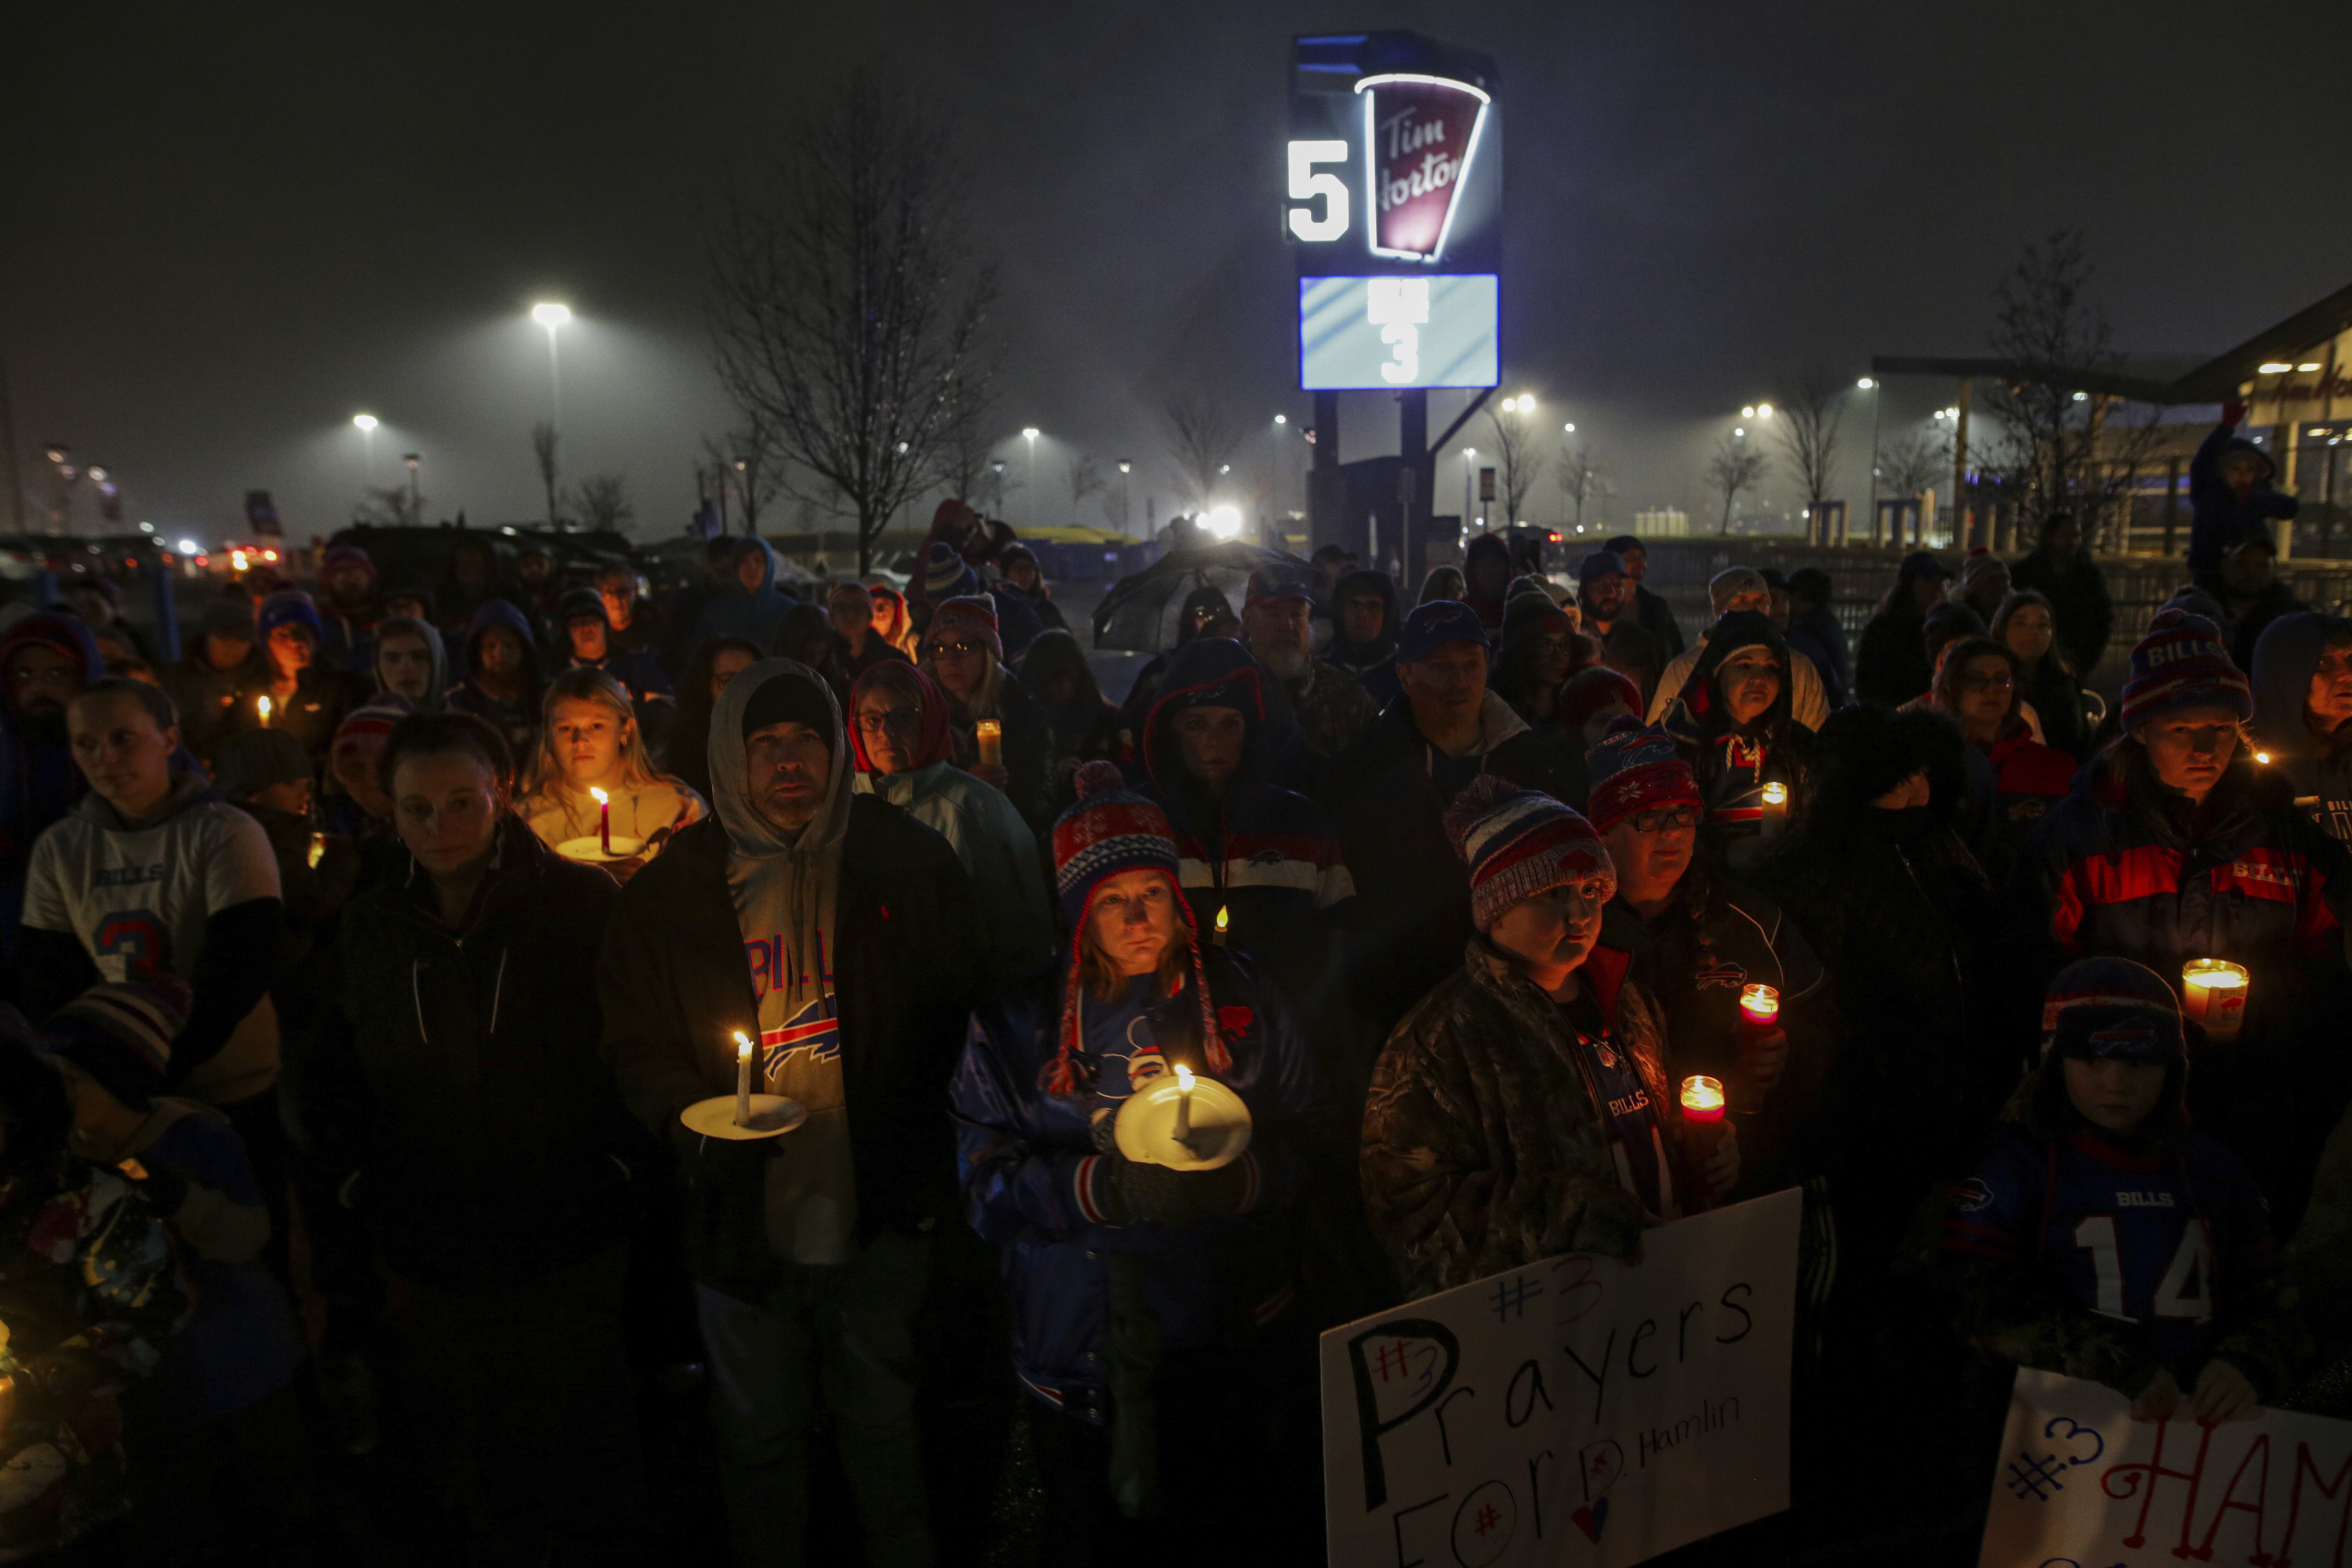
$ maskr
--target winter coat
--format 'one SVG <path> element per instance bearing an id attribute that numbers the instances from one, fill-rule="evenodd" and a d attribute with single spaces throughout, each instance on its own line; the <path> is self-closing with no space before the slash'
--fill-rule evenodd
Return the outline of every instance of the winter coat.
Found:
<path id="1" fill-rule="evenodd" d="M 153 1372 L 166 1342 L 187 1321 L 194 1297 L 165 1226 L 152 1211 L 145 1194 L 120 1174 L 60 1152 L 40 1168 L 16 1168 L 0 1186 L 0 1321 L 9 1331 L 0 1352 L 0 1375 L 11 1380 L 9 1418 L 0 1435 L 0 1470 L 9 1480 L 0 1491 L 0 1562 L 34 1557 L 68 1543 L 126 1511 L 120 1393 Z"/>
<path id="2" fill-rule="evenodd" d="M 205 637 L 198 632 L 184 659 L 159 671 L 163 684 L 178 710 L 184 743 L 209 767 L 223 742 L 228 738 L 236 716 L 241 669 L 218 670 L 205 658 Z"/>
<path id="3" fill-rule="evenodd" d="M 2040 546 L 2011 565 L 2012 588 L 2040 592 L 2052 603 L 2054 641 L 2077 676 L 2086 678 L 2095 672 L 2110 640 L 2114 612 L 2112 600 L 2101 571 L 2087 552 L 2078 550 L 2063 562 Z"/>
<path id="4" fill-rule="evenodd" d="M 1276 782 L 1289 788 L 1311 792 L 1320 786 L 1333 760 L 1353 743 L 1377 717 L 1378 710 L 1363 684 L 1354 676 L 1324 659 L 1312 659 L 1305 674 L 1295 680 L 1282 680 L 1260 664 L 1260 679 L 1271 728 L 1270 754 Z"/>
<path id="5" fill-rule="evenodd" d="M 1368 1023 L 1382 1034 L 1456 966 L 1454 956 L 1474 933 L 1467 868 L 1446 836 L 1442 820 L 1444 808 L 1479 773 L 1492 772 L 1519 785 L 1561 797 L 1570 787 L 1558 755 L 1531 731 L 1498 694 L 1488 691 L 1481 710 L 1481 737 L 1471 753 L 1457 758 L 1440 752 L 1421 736 L 1408 701 L 1401 697 L 1382 712 L 1359 742 L 1334 762 L 1321 802 L 1338 826 L 1339 843 L 1358 894 L 1346 958 L 1349 998 Z"/>
<path id="6" fill-rule="evenodd" d="M 486 721 L 501 733 L 519 766 L 535 752 L 540 730 L 542 682 L 538 645 L 525 613 L 505 598 L 485 599 L 467 626 L 460 653 L 466 678 L 447 692 L 448 710 L 470 713 Z M 523 645 L 525 694 L 510 704 L 492 696 L 477 683 L 480 643 L 487 630 L 499 626 L 514 633 Z"/>
<path id="7" fill-rule="evenodd" d="M 1865 626 L 1855 658 L 1854 695 L 1859 700 L 1894 706 L 1904 704 L 1929 690 L 1934 671 L 1924 647 L 1924 619 L 1916 610 L 1906 607 L 1878 612 Z"/>
<path id="8" fill-rule="evenodd" d="M 1844 705 L 1853 692 L 1851 661 L 1846 636 L 1833 611 L 1828 605 L 1817 605 L 1793 613 L 1783 637 L 1792 651 L 1802 655 L 1811 665 L 1823 690 L 1824 714 Z M 1818 729 L 1819 720 L 1808 720 L 1800 712 L 1799 719 Z"/>
<path id="9" fill-rule="evenodd" d="M 785 615 L 800 603 L 796 598 L 776 586 L 777 561 L 774 550 L 762 540 L 754 540 L 763 552 L 764 569 L 760 587 L 747 590 L 731 570 L 719 589 L 701 610 L 682 647 L 689 651 L 712 637 L 731 636 L 745 637 L 762 648 L 772 647 L 777 631 Z"/>
<path id="10" fill-rule="evenodd" d="M 1662 683 L 1663 673 L 1671 658 L 1663 644 L 1629 614 L 1613 622 L 1601 640 L 1601 663 L 1632 679 L 1641 691 L 1644 710 L 1654 701 Z M 1588 626 L 1588 636 L 1599 628 Z"/>
<path id="11" fill-rule="evenodd" d="M 362 891 L 341 916 L 338 999 L 312 1047 L 288 1071 L 324 1177 L 367 1222 L 394 1271 L 446 1290 L 488 1290 L 536 1279 L 622 1242 L 632 1226 L 635 1189 L 650 1152 L 623 1114 L 610 1072 L 598 1058 L 597 954 L 614 908 L 616 888 L 604 871 L 563 861 L 511 816 L 501 821 L 490 872 L 461 931 L 441 923 L 429 879 L 411 862 L 402 879 Z"/>
<path id="12" fill-rule="evenodd" d="M 2077 768 L 2074 760 L 2063 751 L 2035 742 L 2021 723 L 1980 752 L 1990 764 L 1992 797 L 1984 816 L 1989 825 L 1977 848 L 1995 886 L 2006 887 L 2025 848 L 2049 810 L 2070 793 Z"/>
<path id="13" fill-rule="evenodd" d="M 1163 1060 L 1186 1056 L 1200 1068 L 1200 1005 L 1189 977 L 1174 996 L 1145 1005 L 1137 1022 L 1110 1040 L 1098 1022 L 1086 1026 L 1077 1095 L 1046 1094 L 1039 1082 L 1058 1052 L 1065 974 L 1057 973 L 977 1009 L 951 1089 L 966 1217 L 977 1234 L 998 1246 L 1011 1309 L 1014 1368 L 1033 1396 L 1098 1426 L 1108 1420 L 1111 1259 L 1127 1255 L 1141 1263 L 1143 1301 L 1159 1327 L 1162 1356 L 1236 1344 L 1281 1315 L 1295 1298 L 1311 1142 L 1327 1098 L 1312 1049 L 1281 998 L 1242 954 L 1204 947 L 1202 968 L 1234 1065 L 1217 1079 L 1241 1097 L 1252 1115 L 1251 1144 L 1241 1159 L 1248 1173 L 1238 1212 L 1171 1227 L 1154 1221 L 1114 1225 L 1095 1196 L 1100 1163 L 1089 1119 L 1124 1098 L 1126 1053 L 1140 1031 Z M 1088 1011 L 1109 1011 L 1089 995 Z"/>
<path id="14" fill-rule="evenodd" d="M 1579 1060 L 1581 1050 L 1554 1002 L 1520 975 L 1482 939 L 1471 940 L 1458 966 L 1397 1025 L 1375 1067 L 1362 1138 L 1361 1177 L 1370 1226 L 1396 1264 L 1408 1300 L 1440 1292 L 1509 1268 L 1571 1251 L 1630 1258 L 1643 1221 L 1642 1203 L 1620 1178 L 1610 1131 Z M 1625 977 L 1625 956 L 1597 947 L 1578 973 L 1608 1024 L 1612 1043 L 1630 1058 L 1659 1122 L 1676 1194 L 1696 1190 L 1679 1161 L 1681 1109 L 1665 1076 L 1664 1035 L 1655 1001 Z"/>
<path id="15" fill-rule="evenodd" d="M 2226 629 L 2231 658 L 2242 669 L 2251 671 L 2261 636 L 2275 621 L 2286 616 L 2309 611 L 2310 607 L 2298 599 L 2285 583 L 2274 580 L 2249 600 L 2224 594 L 2223 602 L 2231 615 Z"/>
<path id="16" fill-rule="evenodd" d="M 1334 628 L 1332 638 L 1320 654 L 1324 660 L 1360 679 L 1392 658 L 1403 622 L 1401 598 L 1395 581 L 1385 571 L 1358 570 L 1343 574 L 1335 584 L 1328 612 Z M 1384 606 L 1381 635 L 1368 642 L 1360 644 L 1346 639 L 1342 606 L 1349 597 L 1359 596 L 1368 590 L 1381 594 Z"/>
<path id="17" fill-rule="evenodd" d="M 2077 763 L 2088 759 L 2092 744 L 2092 731 L 2084 711 L 2083 685 L 2053 649 L 2039 660 L 2036 667 L 2027 670 L 2019 692 L 2021 711 L 2030 706 L 2041 726 L 2041 742 L 2066 754 Z"/>
<path id="18" fill-rule="evenodd" d="M 1831 699 L 1826 680 L 1812 658 L 1798 648 L 1792 638 L 1783 637 L 1782 646 L 1788 675 L 1783 683 L 1793 718 L 1809 730 L 1815 729 L 1833 708 L 1842 704 Z M 1706 648 L 1706 636 L 1704 632 L 1699 644 L 1682 652 L 1666 665 L 1648 706 L 1645 721 L 1654 725 L 1664 720 L 1697 668 Z"/>
<path id="19" fill-rule="evenodd" d="M 2273 520 L 2291 520 L 2299 513 L 2299 500 L 2270 487 L 2274 467 L 2270 457 L 2254 444 L 2235 435 L 2235 423 L 2219 423 L 2193 456 L 2189 474 L 2192 516 L 2187 563 L 2191 577 L 2207 584 L 2217 579 L 2228 551 L 2249 537 L 2271 538 Z M 2263 472 L 2252 489 L 2242 499 L 2220 473 L 2221 461 L 2232 454 L 2249 454 L 2261 463 Z"/>
<path id="20" fill-rule="evenodd" d="M 943 760 L 895 775 L 859 771 L 852 787 L 894 805 L 944 837 L 969 875 L 981 921 L 974 933 L 983 941 L 979 964 L 986 985 L 992 990 L 1052 963 L 1057 944 L 1036 837 L 1005 795 Z"/>
<path id="21" fill-rule="evenodd" d="M 2322 830 L 2339 841 L 2352 840 L 2352 723 L 2325 736 L 2315 733 L 2305 717 L 2311 678 L 2330 637 L 2339 634 L 2347 624 L 2335 617 L 2306 611 L 2279 616 L 2264 630 L 2254 647 L 2251 672 L 2256 710 L 2253 730 L 2273 759 L 2271 765 L 2289 782 L 2297 805 L 2310 813 Z"/>
<path id="22" fill-rule="evenodd" d="M 1722 618 L 1696 649 L 1691 670 L 1662 713 L 1660 725 L 1691 767 L 1706 806 L 1700 842 L 1718 862 L 1745 864 L 1753 858 L 1766 827 L 1763 789 L 1768 784 L 1780 783 L 1788 791 L 1780 825 L 1803 809 L 1807 787 L 1807 767 L 1813 731 L 1792 715 L 1793 700 L 1806 689 L 1801 680 L 1791 683 L 1785 673 L 1795 661 L 1765 616 L 1749 610 Z M 1717 678 L 1725 660 L 1746 647 L 1759 646 L 1773 653 L 1785 674 L 1771 704 L 1760 716 L 1744 724 L 1735 723 Z"/>
<path id="23" fill-rule="evenodd" d="M 1662 595 L 1638 584 L 1634 585 L 1634 616 L 1640 626 L 1654 639 L 1667 658 L 1678 657 L 1685 650 L 1686 641 L 1668 601 Z"/>
<path id="24" fill-rule="evenodd" d="M 979 987 L 980 916 L 968 877 L 944 837 L 879 798 L 853 798 L 841 860 L 833 969 L 856 1184 L 859 1246 L 887 1227 L 923 1231 L 954 1212 L 952 1142 L 944 1093 L 963 1038 L 965 1016 Z M 734 1032 L 757 1029 L 758 1002 L 728 878 L 729 838 L 723 817 L 715 815 L 678 834 L 666 852 L 624 887 L 596 972 L 604 1020 L 604 1047 L 630 1110 L 677 1154 L 687 1184 L 682 1241 L 688 1268 L 698 1281 L 745 1300 L 753 1300 L 779 1273 L 765 1226 L 764 1158 L 689 1134 L 678 1116 L 691 1103 L 734 1090 Z"/>

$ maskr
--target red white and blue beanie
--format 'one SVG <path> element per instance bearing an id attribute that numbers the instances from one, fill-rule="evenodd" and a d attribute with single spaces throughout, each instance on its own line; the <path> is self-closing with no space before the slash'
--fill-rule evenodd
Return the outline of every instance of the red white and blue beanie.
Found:
<path id="1" fill-rule="evenodd" d="M 1690 764 L 1684 759 L 1675 741 L 1661 729 L 1629 727 L 1613 731 L 1586 753 L 1590 789 L 1587 816 L 1595 833 L 1603 833 L 1625 819 L 1649 809 L 1675 805 L 1703 807 L 1704 801 Z"/>
<path id="2" fill-rule="evenodd" d="M 2042 1054 L 2044 1059 L 2116 1059 L 2156 1065 L 2179 1065 L 2187 1061 L 2182 1022 L 2177 996 L 2164 977 L 2136 963 L 2114 956 L 2079 960 L 2063 969 L 2050 984 L 2043 1009 Z"/>
<path id="3" fill-rule="evenodd" d="M 1606 877 L 1612 896 L 1617 874 L 1605 847 L 1589 820 L 1549 795 L 1519 788 L 1499 775 L 1481 774 L 1447 806 L 1443 822 L 1450 840 L 1470 868 L 1475 925 L 1482 934 L 1511 906 L 1573 879 L 1592 875 Z"/>
<path id="4" fill-rule="evenodd" d="M 937 605 L 920 645 L 927 658 L 933 644 L 962 637 L 985 645 L 1001 663 L 1003 650 L 994 601 L 982 593 L 949 598 Z"/>
<path id="5" fill-rule="evenodd" d="M 1232 1065 L 1212 1007 L 1190 906 L 1181 896 L 1177 846 L 1163 809 L 1149 797 L 1128 787 L 1116 764 L 1099 759 L 1083 763 L 1073 777 L 1078 800 L 1055 821 L 1052 832 L 1059 912 L 1071 935 L 1059 1047 L 1041 1082 L 1048 1093 L 1066 1095 L 1077 1091 L 1076 1056 L 1081 1042 L 1079 1014 L 1082 963 L 1092 907 L 1102 884 L 1114 876 L 1135 870 L 1156 871 L 1167 878 L 1184 931 L 1202 1018 L 1204 1057 L 1213 1072 L 1227 1072 Z"/>
<path id="6" fill-rule="evenodd" d="M 194 996 L 188 984 L 176 976 L 162 975 L 151 981 L 101 984 L 89 988 L 55 1013 L 36 1036 L 38 1048 L 73 1062 L 127 1106 L 138 1110 L 166 1089 L 172 1042 L 184 1026 Z"/>
<path id="7" fill-rule="evenodd" d="M 2151 620 L 2147 633 L 2130 652 L 2128 676 L 2122 690 L 2121 723 L 2126 731 L 2171 710 L 2192 707 L 2219 707 L 2231 711 L 2241 721 L 2251 721 L 2253 711 L 2250 681 L 2229 656 L 2219 626 L 2206 617 L 2178 609 L 2164 609 Z"/>

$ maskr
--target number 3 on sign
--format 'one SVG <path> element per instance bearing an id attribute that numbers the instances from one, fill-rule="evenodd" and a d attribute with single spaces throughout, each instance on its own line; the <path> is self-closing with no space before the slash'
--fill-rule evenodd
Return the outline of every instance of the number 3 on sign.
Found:
<path id="1" fill-rule="evenodd" d="M 1419 379 L 1419 328 L 1430 320 L 1429 282 L 1426 279 L 1374 278 L 1366 280 L 1368 324 L 1381 327 L 1381 341 L 1392 346 L 1392 359 L 1380 366 L 1383 378 L 1391 384 L 1410 384 Z"/>
<path id="2" fill-rule="evenodd" d="M 1317 171 L 1318 163 L 1347 163 L 1351 149 L 1345 141 L 1299 141 L 1287 143 L 1288 194 L 1295 201 L 1310 204 L 1319 198 L 1323 204 L 1322 216 L 1317 216 L 1310 205 L 1291 206 L 1286 213 L 1288 229 L 1298 240 L 1316 243 L 1338 240 L 1347 233 L 1350 217 L 1349 192 L 1337 174 Z"/>

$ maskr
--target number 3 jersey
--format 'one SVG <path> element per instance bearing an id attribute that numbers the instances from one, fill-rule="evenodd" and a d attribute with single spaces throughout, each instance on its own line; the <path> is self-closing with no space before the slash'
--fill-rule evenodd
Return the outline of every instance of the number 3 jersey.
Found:
<path id="1" fill-rule="evenodd" d="M 2006 1123 L 1975 1174 L 1951 1188 L 1942 1224 L 1941 1247 L 1948 1259 L 1987 1258 L 2018 1266 L 2055 1282 L 2082 1310 L 2142 1328 L 2146 1351 L 2163 1357 L 2190 1357 L 2208 1348 L 2210 1325 L 2244 1307 L 2242 1287 L 2274 1266 L 2276 1254 L 2264 1203 L 2233 1156 L 2212 1139 L 2192 1132 L 2144 1153 L 2126 1151 L 2084 1129 L 2050 1141 Z"/>

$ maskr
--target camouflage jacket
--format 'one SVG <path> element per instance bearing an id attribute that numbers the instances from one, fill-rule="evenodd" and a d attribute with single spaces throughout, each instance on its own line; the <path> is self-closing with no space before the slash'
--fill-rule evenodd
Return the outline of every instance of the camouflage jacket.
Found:
<path id="1" fill-rule="evenodd" d="M 1296 682 L 1280 682 L 1293 707 L 1305 746 L 1325 758 L 1337 756 L 1363 733 L 1379 711 L 1361 681 L 1336 665 L 1319 658 L 1310 661 L 1307 674 Z"/>
<path id="2" fill-rule="evenodd" d="M 1516 1265 L 1577 1250 L 1625 1258 L 1635 1252 L 1643 1218 L 1638 1198 L 1621 1183 L 1606 1127 L 1575 1056 L 1578 1047 L 1553 1001 L 1509 967 L 1482 939 L 1473 939 L 1461 966 L 1399 1022 L 1374 1068 L 1360 1165 L 1370 1226 L 1397 1264 L 1408 1300 L 1447 1289 Z M 1671 1158 L 1679 1148 L 1680 1109 L 1665 1080 L 1662 1016 L 1654 1000 L 1625 976 L 1625 955 L 1597 948 L 1579 974 L 1592 989 L 1618 1046 L 1631 1055 L 1658 1114 Z M 1679 1164 L 1673 1173 L 1676 1192 L 1696 1190 Z"/>

